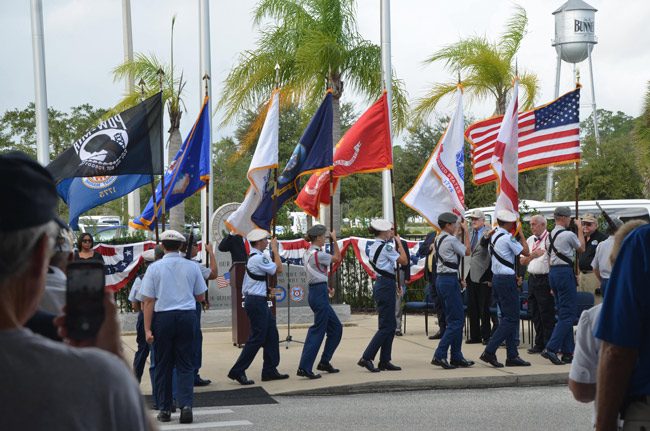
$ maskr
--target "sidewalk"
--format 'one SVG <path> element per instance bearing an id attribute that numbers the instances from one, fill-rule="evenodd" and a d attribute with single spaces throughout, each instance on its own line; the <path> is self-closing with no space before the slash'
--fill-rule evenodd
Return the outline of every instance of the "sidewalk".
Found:
<path id="1" fill-rule="evenodd" d="M 463 345 L 463 353 L 466 358 L 475 361 L 476 365 L 466 369 L 444 370 L 430 364 L 437 341 L 428 340 L 424 331 L 424 316 L 408 315 L 408 333 L 401 337 L 395 337 L 393 348 L 393 362 L 402 367 L 403 371 L 371 373 L 356 364 L 377 328 L 377 315 L 353 314 L 348 322 L 344 324 L 343 338 L 331 363 L 342 371 L 336 374 L 323 373 L 322 379 L 313 380 L 297 377 L 296 373 L 303 345 L 293 341 L 286 349 L 286 342 L 281 343 L 279 371 L 290 375 L 289 380 L 266 382 L 261 382 L 262 351 L 247 372 L 247 376 L 272 395 L 326 395 L 450 388 L 456 389 L 566 384 L 570 365 L 555 366 L 538 355 L 527 355 L 528 343 L 522 343 L 519 352 L 522 358 L 531 362 L 531 367 L 508 367 L 497 369 L 480 361 L 479 357 L 484 348 L 481 344 Z M 200 373 L 203 378 L 212 380 L 212 384 L 201 388 L 195 388 L 195 392 L 238 389 L 244 387 L 226 377 L 228 371 L 239 355 L 240 349 L 232 345 L 230 328 L 203 330 L 203 364 Z M 136 349 L 135 335 L 124 335 L 125 355 L 130 362 Z M 291 334 L 294 340 L 304 340 L 309 325 L 302 324 L 291 327 Z M 142 379 L 141 388 L 146 395 L 152 392 L 147 368 Z M 278 327 L 281 341 L 287 337 L 287 325 Z M 497 353 L 500 361 L 505 363 L 505 348 L 500 348 Z M 430 330 L 435 332 L 435 326 L 430 319 Z"/>

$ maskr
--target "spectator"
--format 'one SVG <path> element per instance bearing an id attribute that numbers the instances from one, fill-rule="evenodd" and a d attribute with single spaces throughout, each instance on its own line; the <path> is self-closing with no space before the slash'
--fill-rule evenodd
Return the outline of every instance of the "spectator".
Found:
<path id="1" fill-rule="evenodd" d="M 596 249 L 595 255 L 591 265 L 593 269 L 595 277 L 597 278 L 600 284 L 600 288 L 596 290 L 596 294 L 605 295 L 605 290 L 611 273 L 612 263 L 610 259 L 611 254 L 614 243 L 614 236 L 617 230 L 623 224 L 621 220 L 616 217 L 612 218 L 613 226 L 608 226 L 608 230 L 607 232 L 609 236 L 606 240 L 599 243 Z"/>
<path id="2" fill-rule="evenodd" d="M 490 307 L 492 303 L 492 283 L 491 260 L 488 248 L 489 239 L 486 235 L 491 230 L 485 226 L 485 216 L 481 210 L 475 208 L 469 216 L 471 223 L 471 238 L 470 242 L 471 258 L 469 265 L 469 272 L 466 279 L 468 300 L 467 309 L 469 324 L 469 337 L 465 343 L 469 344 L 487 344 L 491 335 L 491 322 Z"/>
<path id="3" fill-rule="evenodd" d="M 78 251 L 74 254 L 74 260 L 95 260 L 104 263 L 102 255 L 98 252 L 93 249 L 94 245 L 94 241 L 93 236 L 89 233 L 85 232 L 80 235 L 78 239 L 77 246 Z"/>
<path id="4" fill-rule="evenodd" d="M 58 197 L 52 177 L 46 169 L 22 153 L 0 154 L 0 201 L 13 203 L 12 210 L 0 212 L 0 345 L 0 380 L 4 388 L 0 393 L 0 414 L 3 429 L 12 430 L 140 430 L 149 428 L 148 417 L 137 383 L 121 356 L 121 345 L 115 305 L 112 301 L 112 294 L 107 293 L 104 300 L 105 318 L 96 338 L 86 348 L 74 347 L 75 342 L 68 340 L 68 344 L 51 341 L 22 327 L 35 311 L 44 288 L 47 270 L 58 229 L 54 221 Z M 63 334 L 65 318 L 57 320 Z"/>
<path id="5" fill-rule="evenodd" d="M 68 263 L 74 259 L 72 233 L 66 225 L 59 227 L 59 233 L 55 241 L 54 253 L 50 261 L 45 283 L 45 290 L 39 305 L 39 310 L 56 315 L 61 314 L 66 300 L 65 296 L 66 292 L 66 274 Z"/>

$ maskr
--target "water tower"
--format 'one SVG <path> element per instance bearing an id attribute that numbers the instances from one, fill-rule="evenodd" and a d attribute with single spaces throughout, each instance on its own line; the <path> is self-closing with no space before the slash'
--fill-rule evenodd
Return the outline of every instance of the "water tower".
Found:
<path id="1" fill-rule="evenodd" d="M 597 145 L 600 144 L 597 122 L 596 104 L 591 53 L 597 41 L 595 34 L 595 15 L 596 9 L 582 0 L 569 0 L 553 12 L 555 19 L 555 38 L 552 44 L 555 48 L 557 53 L 557 61 L 555 91 L 555 98 L 559 97 L 559 90 L 562 61 L 573 64 L 575 69 L 576 64 L 588 59 L 591 89 L 594 129 Z M 546 200 L 551 202 L 552 198 L 553 174 L 552 169 L 549 168 L 547 179 Z"/>

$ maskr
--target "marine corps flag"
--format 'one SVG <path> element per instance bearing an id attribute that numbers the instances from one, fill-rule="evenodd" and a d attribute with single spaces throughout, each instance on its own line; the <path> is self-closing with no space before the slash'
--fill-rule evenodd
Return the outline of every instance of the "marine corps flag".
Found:
<path id="1" fill-rule="evenodd" d="M 158 93 L 133 107 L 99 123 L 96 127 L 88 131 L 47 167 L 53 176 L 57 184 L 66 178 L 83 177 L 114 176 L 132 174 L 162 174 L 162 147 L 161 143 L 162 115 L 162 94 Z"/>
<path id="2" fill-rule="evenodd" d="M 298 184 L 300 177 L 324 168 L 331 169 L 332 163 L 333 138 L 332 134 L 333 120 L 332 95 L 329 90 L 327 95 L 308 125 L 294 150 L 290 159 L 278 179 L 277 192 L 274 200 L 274 191 L 272 187 L 267 188 L 259 205 L 251 217 L 253 222 L 261 229 L 270 230 L 272 219 L 284 203 L 298 193 Z"/>
<path id="3" fill-rule="evenodd" d="M 175 206 L 204 187 L 209 180 L 210 164 L 210 155 L 209 110 L 206 105 L 209 98 L 205 97 L 203 106 L 197 120 L 165 173 L 165 205 L 167 210 Z M 162 213 L 162 205 L 155 205 L 151 197 L 141 216 L 128 223 L 132 228 L 153 230 L 155 221 Z M 161 184 L 159 183 L 156 189 L 156 203 L 161 203 Z"/>
<path id="4" fill-rule="evenodd" d="M 346 133 L 338 143 L 335 150 L 332 174 L 335 179 L 334 188 L 338 186 L 338 178 L 357 173 L 369 173 L 392 168 L 392 155 L 387 100 L 385 91 L 378 101 L 370 107 Z M 313 174 L 298 196 L 295 202 L 304 212 L 318 218 L 320 204 L 330 205 L 329 170 L 323 170 Z"/>

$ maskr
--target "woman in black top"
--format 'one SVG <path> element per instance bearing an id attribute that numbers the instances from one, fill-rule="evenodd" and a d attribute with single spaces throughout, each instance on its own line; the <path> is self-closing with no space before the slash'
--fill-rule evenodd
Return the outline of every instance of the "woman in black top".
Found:
<path id="1" fill-rule="evenodd" d="M 74 260 L 96 260 L 105 263 L 102 256 L 98 251 L 93 250 L 94 242 L 92 235 L 89 233 L 83 233 L 78 237 L 77 245 L 78 251 L 75 252 L 74 256 Z"/>

